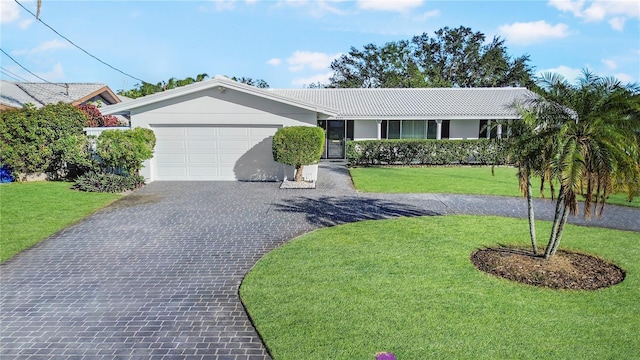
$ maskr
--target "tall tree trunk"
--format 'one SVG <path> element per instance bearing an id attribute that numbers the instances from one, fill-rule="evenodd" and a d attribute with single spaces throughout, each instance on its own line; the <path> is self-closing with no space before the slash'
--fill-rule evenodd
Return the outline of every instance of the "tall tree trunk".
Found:
<path id="1" fill-rule="evenodd" d="M 545 259 L 547 259 L 551 256 L 551 252 L 556 242 L 556 238 L 562 217 L 562 210 L 567 206 L 565 203 L 565 186 L 561 185 L 556 203 L 556 205 L 553 223 L 549 241 L 544 255 Z"/>
<path id="2" fill-rule="evenodd" d="M 538 254 L 536 234 L 535 225 L 535 221 L 533 205 L 532 194 L 531 195 L 532 190 L 531 179 L 529 174 L 526 179 L 527 185 L 527 199 L 528 215 L 530 236 L 532 245 L 532 249 L 535 256 Z"/>

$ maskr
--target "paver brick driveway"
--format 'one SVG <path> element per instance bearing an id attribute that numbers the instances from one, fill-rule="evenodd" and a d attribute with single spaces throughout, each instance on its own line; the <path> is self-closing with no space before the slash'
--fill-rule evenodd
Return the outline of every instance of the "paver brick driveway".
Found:
<path id="1" fill-rule="evenodd" d="M 526 211 L 521 199 L 486 200 L 482 198 L 435 195 L 405 195 L 357 194 L 350 188 L 344 167 L 324 165 L 317 190 L 279 190 L 277 183 L 197 182 L 155 182 L 77 224 L 62 231 L 0 266 L 0 355 L 1 359 L 20 358 L 124 358 L 264 359 L 269 357 L 238 299 L 238 287 L 244 275 L 262 255 L 291 238 L 317 227 L 366 219 L 458 213 L 486 213 L 521 217 Z M 623 225 L 637 226 L 638 211 L 620 210 L 611 219 L 623 218 Z"/>

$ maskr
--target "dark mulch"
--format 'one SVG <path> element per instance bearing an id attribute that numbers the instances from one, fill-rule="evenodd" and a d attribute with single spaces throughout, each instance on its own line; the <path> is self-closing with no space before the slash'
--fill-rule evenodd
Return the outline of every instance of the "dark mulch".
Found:
<path id="1" fill-rule="evenodd" d="M 623 282 L 626 272 L 619 267 L 602 259 L 590 255 L 560 250 L 554 256 L 547 260 L 541 257 L 533 255 L 532 251 L 516 248 L 499 247 L 477 250 L 471 254 L 471 261 L 479 270 L 514 281 L 530 285 L 546 287 L 556 289 L 583 290 L 594 290 L 608 287 Z"/>

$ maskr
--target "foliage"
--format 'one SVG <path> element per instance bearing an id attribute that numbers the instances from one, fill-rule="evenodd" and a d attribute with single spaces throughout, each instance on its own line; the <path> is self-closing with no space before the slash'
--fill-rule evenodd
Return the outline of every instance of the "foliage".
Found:
<path id="1" fill-rule="evenodd" d="M 534 85 L 531 80 L 532 68 L 528 65 L 529 59 L 528 54 L 513 58 L 508 55 L 504 39 L 497 37 L 487 43 L 484 34 L 463 26 L 453 29 L 446 27 L 435 32 L 435 37 L 430 37 L 426 32 L 409 40 L 403 40 L 387 43 L 382 46 L 367 44 L 360 50 L 352 47 L 348 54 L 344 54 L 330 64 L 334 74 L 330 79 L 330 87 L 347 88 L 404 88 L 427 87 L 489 87 L 522 86 L 530 87 Z"/>
<path id="2" fill-rule="evenodd" d="M 346 151 L 348 162 L 352 165 L 385 165 L 398 164 L 407 165 L 411 164 L 416 165 L 472 164 L 493 164 L 497 165 L 507 163 L 506 154 L 507 142 L 487 139 L 469 140 L 436 140 L 402 139 L 400 140 L 371 140 L 351 141 L 347 142 Z"/>
<path id="3" fill-rule="evenodd" d="M 545 251 L 545 259 L 553 256 L 558 248 L 568 215 L 578 213 L 578 198 L 581 194 L 585 199 L 584 216 L 589 218 L 593 212 L 597 216 L 603 211 L 608 196 L 618 186 L 626 184 L 637 184 L 640 180 L 640 148 L 637 130 L 640 126 L 640 89 L 634 85 L 624 86 L 615 78 L 601 78 L 586 70 L 577 84 L 571 84 L 560 75 L 548 73 L 539 78 L 539 95 L 526 100 L 519 106 L 525 123 L 529 122 L 528 131 L 523 132 L 515 144 L 521 151 L 515 153 L 515 160 L 529 172 L 533 171 L 548 179 L 557 181 L 560 186 L 556 200 L 556 210 L 550 238 Z M 630 191 L 635 186 L 627 186 Z"/>
<path id="4" fill-rule="evenodd" d="M 71 169 L 86 167 L 91 165 L 88 145 L 84 139 L 83 126 L 86 120 L 85 114 L 70 104 L 59 103 L 45 106 L 39 109 L 28 105 L 20 109 L 7 110 L 0 113 L 0 151 L 4 163 L 10 167 L 15 175 L 21 174 L 23 180 L 29 175 L 40 173 L 46 173 L 55 178 L 61 176 L 67 175 Z"/>
<path id="5" fill-rule="evenodd" d="M 70 183 L 66 182 L 30 182 L 3 184 L 0 188 L 0 198 L 2 202 L 0 210 L 0 262 L 4 262 L 21 251 L 30 247 L 60 230 L 72 224 L 121 197 L 122 195 L 89 193 L 70 190 Z"/>
<path id="6" fill-rule="evenodd" d="M 166 82 L 164 81 L 153 84 L 144 82 L 141 84 L 136 84 L 133 89 L 125 90 L 119 90 L 117 95 L 122 95 L 131 98 L 136 98 L 152 94 L 163 91 L 169 90 L 203 81 L 209 77 L 207 73 L 197 74 L 196 78 L 190 77 L 180 80 L 173 77 L 169 78 Z M 265 80 L 259 79 L 254 79 L 246 77 L 241 77 L 239 78 L 234 76 L 230 79 L 260 88 L 268 88 L 269 86 Z"/>
<path id="7" fill-rule="evenodd" d="M 128 130 L 107 130 L 102 132 L 97 139 L 96 151 L 104 167 L 111 170 L 120 169 L 129 174 L 137 174 L 142 167 L 143 161 L 153 157 L 153 150 L 156 140 L 155 135 L 151 129 L 141 128 L 135 128 Z"/>
<path id="8" fill-rule="evenodd" d="M 269 85 L 265 80 L 261 79 L 255 79 L 248 77 L 241 77 L 239 78 L 234 76 L 230 79 L 247 85 L 249 85 L 254 86 L 258 88 L 269 88 Z"/>
<path id="9" fill-rule="evenodd" d="M 144 177 L 137 175 L 121 175 L 110 173 L 92 171 L 79 176 L 75 181 L 72 187 L 73 189 L 88 192 L 97 192 L 120 193 L 137 189 L 144 185 Z"/>
<path id="10" fill-rule="evenodd" d="M 400 359 L 616 359 L 635 358 L 640 351 L 637 333 L 640 323 L 640 282 L 639 243 L 638 233 L 567 225 L 571 249 L 604 257 L 627 270 L 627 277 L 622 283 L 602 291 L 556 291 L 518 284 L 477 271 L 469 261 L 470 254 L 475 250 L 500 242 L 522 246 L 526 244 L 526 221 L 519 219 L 477 216 L 429 216 L 376 221 L 364 221 L 322 229 L 304 235 L 265 255 L 246 276 L 240 288 L 240 296 L 261 337 L 275 359 L 374 359 L 374 354 L 381 351 L 393 352 Z M 541 230 L 550 230 L 550 222 L 538 222 Z M 541 342 L 541 333 L 554 340 Z"/>
<path id="11" fill-rule="evenodd" d="M 86 116 L 87 120 L 84 125 L 88 127 L 112 127 L 119 126 L 120 124 L 116 116 L 110 115 L 102 115 L 98 107 L 89 103 L 81 104 L 77 106 Z"/>
<path id="12" fill-rule="evenodd" d="M 324 148 L 325 134 L 324 130 L 320 127 L 308 126 L 292 126 L 278 129 L 273 138 L 272 147 L 273 157 L 275 161 L 296 167 L 295 181 L 302 181 L 302 170 L 304 165 L 315 164 L 320 160 Z"/>

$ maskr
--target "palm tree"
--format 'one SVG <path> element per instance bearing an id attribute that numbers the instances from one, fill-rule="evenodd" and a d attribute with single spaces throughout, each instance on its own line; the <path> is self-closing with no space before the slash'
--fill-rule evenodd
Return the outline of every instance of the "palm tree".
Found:
<path id="1" fill-rule="evenodd" d="M 640 100 L 637 86 L 624 86 L 614 78 L 601 78 L 586 70 L 577 85 L 570 84 L 562 76 L 555 74 L 544 74 L 539 80 L 540 94 L 524 101 L 522 113 L 525 120 L 533 118 L 535 126 L 532 132 L 517 141 L 524 150 L 516 155 L 530 175 L 531 170 L 537 171 L 542 180 L 556 180 L 560 186 L 558 193 L 551 234 L 544 255 L 547 259 L 554 255 L 560 243 L 564 227 L 569 214 L 575 215 L 578 211 L 578 198 L 581 194 L 585 198 L 584 215 L 588 219 L 594 212 L 597 217 L 603 210 L 608 196 L 616 183 L 632 183 L 640 180 L 640 148 L 636 131 L 640 117 Z"/>

